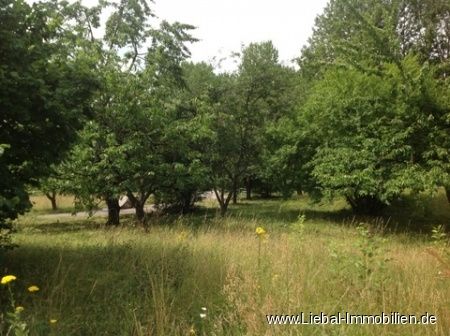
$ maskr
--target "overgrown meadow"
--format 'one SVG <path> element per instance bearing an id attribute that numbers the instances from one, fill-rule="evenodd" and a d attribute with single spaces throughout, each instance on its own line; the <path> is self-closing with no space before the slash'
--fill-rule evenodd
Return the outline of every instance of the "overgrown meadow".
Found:
<path id="1" fill-rule="evenodd" d="M 450 328 L 450 298 L 448 252 L 445 235 L 437 229 L 426 232 L 400 232 L 412 222 L 400 222 L 397 217 L 362 218 L 350 216 L 342 201 L 326 205 L 314 205 L 305 197 L 288 200 L 243 201 L 232 207 L 227 218 L 220 218 L 212 202 L 204 202 L 195 215 L 150 217 L 148 230 L 135 225 L 134 217 L 125 217 L 122 227 L 104 229 L 104 218 L 50 218 L 41 216 L 45 209 L 21 217 L 16 225 L 18 231 L 14 238 L 19 247 L 2 256 L 2 274 L 14 274 L 18 278 L 1 287 L 2 311 L 11 312 L 8 289 L 14 294 L 15 305 L 24 308 L 10 315 L 32 335 L 387 335 L 447 335 Z M 402 325 L 268 326 L 266 314 L 297 314 L 301 312 L 365 314 L 387 312 L 421 315 L 427 312 L 437 316 L 439 322 L 433 326 Z M 449 215 L 444 195 L 439 195 L 427 204 L 441 210 L 439 221 Z M 412 200 L 398 212 L 417 210 L 416 203 Z M 426 212 L 416 213 L 416 222 L 426 219 Z M 27 287 L 36 285 L 39 291 L 29 292 Z M 420 225 L 432 228 L 439 222 Z"/>

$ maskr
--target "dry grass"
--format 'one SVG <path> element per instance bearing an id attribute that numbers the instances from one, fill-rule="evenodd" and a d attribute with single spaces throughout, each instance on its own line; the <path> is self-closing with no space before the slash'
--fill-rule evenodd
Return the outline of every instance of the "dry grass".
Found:
<path id="1" fill-rule="evenodd" d="M 36 194 L 29 197 L 32 204 L 33 211 L 41 213 L 46 212 L 53 212 L 51 207 L 51 203 L 49 199 L 44 195 L 40 194 Z M 71 195 L 58 195 L 57 200 L 58 212 L 71 212 L 74 208 L 74 197 Z"/>
<path id="2" fill-rule="evenodd" d="M 21 247 L 8 255 L 3 270 L 17 275 L 19 279 L 15 285 L 19 300 L 26 308 L 26 319 L 35 335 L 48 335 L 45 322 L 50 318 L 58 318 L 57 335 L 194 335 L 263 335 L 425 335 L 448 335 L 450 328 L 450 279 L 442 277 L 442 257 L 443 249 L 427 252 L 434 245 L 425 238 L 408 234 L 389 234 L 317 218 L 307 218 L 301 227 L 297 221 L 299 210 L 306 210 L 306 202 L 255 202 L 232 209 L 232 216 L 222 219 L 206 214 L 168 219 L 158 219 L 147 233 L 137 228 L 99 229 L 99 220 L 27 224 L 20 225 L 16 240 Z M 438 316 L 438 324 L 434 326 L 403 325 L 367 326 L 344 325 L 334 326 L 269 326 L 266 322 L 266 314 L 297 314 L 301 312 L 372 314 L 396 312 L 420 315 L 427 312 Z M 39 294 L 33 298 L 19 292 L 32 281 L 41 287 Z M 270 235 L 261 242 L 254 232 L 257 226 L 264 226 Z M 206 308 L 206 318 L 201 318 L 202 307 Z M 253 211 L 258 209 L 263 215 L 259 218 Z"/>

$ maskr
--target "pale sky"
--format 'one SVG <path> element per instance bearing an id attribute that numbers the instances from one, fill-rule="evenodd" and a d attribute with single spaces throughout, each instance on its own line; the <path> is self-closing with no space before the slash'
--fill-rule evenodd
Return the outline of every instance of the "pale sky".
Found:
<path id="1" fill-rule="evenodd" d="M 218 59 L 228 57 L 233 52 L 240 52 L 242 44 L 246 45 L 252 42 L 272 40 L 275 46 L 279 50 L 280 60 L 287 63 L 292 59 L 299 56 L 302 46 L 306 44 L 307 40 L 311 35 L 315 17 L 322 12 L 329 0 L 176 0 L 154 0 L 152 7 L 157 16 L 170 22 L 176 21 L 191 24 L 199 28 L 193 33 L 200 41 L 191 46 L 192 57 L 193 61 L 211 61 L 214 56 Z M 221 64 L 226 69 L 232 68 L 230 61 Z"/>
<path id="2" fill-rule="evenodd" d="M 323 12 L 328 0 L 153 0 L 152 9 L 159 19 L 163 19 L 171 22 L 177 21 L 198 27 L 192 34 L 201 41 L 190 46 L 193 62 L 205 61 L 218 67 L 220 59 L 228 59 L 220 63 L 223 71 L 234 70 L 236 65 L 230 57 L 231 53 L 241 51 L 241 46 L 253 42 L 272 41 L 279 52 L 280 60 L 286 64 L 290 64 L 291 60 L 299 56 L 301 49 L 307 42 L 312 33 L 315 17 Z M 83 4 L 88 6 L 96 4 L 98 0 L 82 0 Z M 32 3 L 40 0 L 26 0 Z"/>

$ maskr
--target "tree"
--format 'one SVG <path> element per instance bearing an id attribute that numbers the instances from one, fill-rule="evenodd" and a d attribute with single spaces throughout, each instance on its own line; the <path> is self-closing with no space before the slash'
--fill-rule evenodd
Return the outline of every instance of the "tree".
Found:
<path id="1" fill-rule="evenodd" d="M 136 210 L 137 219 L 143 223 L 145 214 L 144 207 L 149 196 L 160 190 L 166 179 L 168 169 L 167 154 L 174 140 L 169 137 L 169 131 L 178 117 L 178 94 L 184 87 L 180 63 L 190 54 L 184 44 L 194 40 L 188 33 L 192 26 L 177 23 L 171 24 L 163 21 L 158 29 L 153 29 L 147 21 L 152 15 L 145 1 L 131 2 L 123 1 L 118 4 L 106 23 L 105 35 L 94 44 L 101 44 L 97 66 L 102 70 L 101 77 L 102 87 L 97 93 L 93 104 L 94 118 L 81 134 L 81 140 L 73 150 L 66 167 L 74 186 L 73 191 L 82 204 L 90 208 L 97 199 L 103 199 L 108 207 L 108 225 L 119 225 L 120 208 L 118 202 L 119 195 L 127 194 Z"/>
<path id="2" fill-rule="evenodd" d="M 172 102 L 175 108 L 168 114 L 169 118 L 165 123 L 163 141 L 164 145 L 161 149 L 162 161 L 162 173 L 159 177 L 159 184 L 154 196 L 159 207 L 165 211 L 185 213 L 193 210 L 201 192 L 208 189 L 207 171 L 200 159 L 203 153 L 206 129 L 201 115 L 198 111 L 199 98 L 206 91 L 203 91 L 209 82 L 207 78 L 203 79 L 204 64 L 195 64 L 182 62 L 182 86 L 176 93 Z"/>
<path id="3" fill-rule="evenodd" d="M 84 6 L 78 1 L 69 6 L 66 15 L 77 24 L 77 32 L 81 35 L 86 37 L 87 41 L 81 47 L 82 52 L 92 54 L 94 63 L 92 67 L 101 86 L 96 92 L 92 105 L 92 120 L 79 135 L 80 139 L 64 166 L 64 170 L 71 182 L 71 192 L 75 194 L 78 203 L 92 209 L 99 198 L 105 201 L 108 207 L 108 217 L 107 224 L 118 225 L 120 209 L 118 199 L 121 190 L 120 185 L 123 179 L 119 169 L 124 161 L 124 149 L 113 150 L 120 145 L 119 140 L 110 131 L 107 126 L 118 127 L 110 116 L 114 116 L 113 107 L 120 108 L 120 98 L 126 98 L 127 90 L 125 96 L 116 93 L 124 88 L 122 80 L 127 84 L 132 82 L 127 75 L 137 70 L 143 62 L 140 52 L 142 47 L 150 35 L 151 30 L 147 20 L 153 15 L 146 0 L 129 1 L 123 0 L 117 3 L 102 2 L 90 8 Z M 112 11 L 105 24 L 103 36 L 95 36 L 94 28 L 100 28 L 100 16 L 106 7 L 112 7 Z"/>
<path id="4" fill-rule="evenodd" d="M 298 60 L 302 75 L 311 80 L 318 80 L 331 67 L 338 65 L 344 66 L 349 65 L 363 69 L 369 68 L 373 71 L 376 66 L 384 62 L 400 59 L 400 50 L 396 33 L 397 27 L 398 1 L 384 0 L 331 0 L 325 9 L 323 14 L 319 15 L 316 20 L 313 34 L 307 46 L 303 48 L 301 56 Z"/>
<path id="5" fill-rule="evenodd" d="M 436 123 L 427 137 L 430 142 L 426 156 L 428 171 L 435 177 L 431 178 L 436 181 L 438 185 L 445 187 L 447 197 L 450 204 L 450 196 L 449 159 L 448 154 L 449 142 L 448 109 L 449 110 L 448 93 L 442 91 L 441 87 L 448 87 L 448 77 L 450 73 L 450 4 L 446 0 L 428 1 L 418 1 L 411 0 L 400 3 L 400 14 L 403 20 L 399 20 L 398 28 L 403 54 L 414 53 L 421 62 L 428 62 L 434 66 L 434 78 L 441 84 L 436 86 L 436 80 L 430 89 L 433 99 L 432 104 L 442 111 L 447 110 L 434 118 Z"/>
<path id="6" fill-rule="evenodd" d="M 193 107 L 196 111 L 195 123 L 202 126 L 194 127 L 197 139 L 195 147 L 201 148 L 200 153 L 201 162 L 208 171 L 208 183 L 214 191 L 220 207 L 221 215 L 225 214 L 231 201 L 236 202 L 239 188 L 245 184 L 250 198 L 252 184 L 266 177 L 270 184 L 277 173 L 266 165 L 277 150 L 275 144 L 271 142 L 275 136 L 276 130 L 281 129 L 281 120 L 293 115 L 295 83 L 295 71 L 280 65 L 278 61 L 278 53 L 271 42 L 251 43 L 242 50 L 241 61 L 238 71 L 230 73 L 215 74 L 213 68 L 204 64 L 191 65 L 187 68 L 189 74 L 188 87 L 192 92 L 195 103 Z M 278 136 L 278 146 L 282 141 L 282 136 Z"/>
<path id="7" fill-rule="evenodd" d="M 43 192 L 43 193 L 51 203 L 52 210 L 54 211 L 58 209 L 57 202 L 57 195 L 63 193 L 63 181 L 62 181 L 56 166 L 49 167 L 50 172 L 48 176 L 44 178 L 39 181 L 39 190 Z"/>
<path id="8" fill-rule="evenodd" d="M 247 170 L 250 165 L 251 156 L 246 155 L 250 149 L 246 145 L 249 139 L 243 131 L 243 126 L 240 122 L 239 98 L 236 88 L 236 75 L 221 74 L 217 76 L 217 81 L 216 85 L 209 96 L 202 112 L 206 114 L 204 119 L 207 125 L 209 131 L 202 158 L 202 162 L 209 170 L 209 178 L 217 199 L 219 203 L 221 215 L 225 215 L 229 204 L 235 192 L 240 180 Z"/>
<path id="9" fill-rule="evenodd" d="M 440 65 L 441 70 L 448 74 L 449 61 L 450 57 L 450 4 L 444 0 L 429 0 L 423 1 L 410 0 L 400 2 L 399 9 L 398 31 L 402 52 L 405 57 L 410 51 L 418 55 L 421 62 L 428 61 Z"/>
<path id="10" fill-rule="evenodd" d="M 60 20 L 55 2 L 37 3 L 32 6 L 23 1 L 14 1 L 4 0 L 0 12 L 0 62 L 2 66 L 0 73 L 0 108 L 2 115 L 0 130 L 0 142 L 3 146 L 4 153 L 0 158 L 0 171 L 2 178 L 0 182 L 0 222 L 15 218 L 30 207 L 25 185 L 32 184 L 36 185 L 39 178 L 49 174 L 49 165 L 59 161 L 76 137 L 76 131 L 82 127 L 86 116 L 90 114 L 89 99 L 92 92 L 97 86 L 97 82 L 91 74 L 90 58 L 73 47 L 79 40 L 69 44 L 69 34 L 64 32 L 71 29 L 71 23 L 65 23 Z"/>
<path id="11" fill-rule="evenodd" d="M 312 123 L 307 126 L 316 130 L 316 136 L 322 139 L 310 164 L 313 166 L 312 174 L 324 193 L 333 196 L 337 194 L 345 197 L 356 211 L 376 212 L 381 206 L 383 201 L 389 201 L 400 192 L 389 188 L 391 179 L 402 163 L 409 160 L 410 150 L 405 140 L 409 130 L 394 127 L 396 121 L 400 123 L 399 114 L 405 111 L 396 111 L 396 98 L 392 94 L 396 89 L 393 83 L 375 75 L 367 75 L 356 70 L 343 70 L 335 69 L 326 73 L 324 79 L 318 82 L 304 108 Z"/>
<path id="12" fill-rule="evenodd" d="M 367 63 L 393 62 L 397 63 L 409 54 L 417 55 L 421 64 L 426 61 L 439 65 L 440 70 L 448 74 L 448 64 L 450 52 L 450 29 L 448 23 L 450 19 L 450 6 L 447 0 L 427 0 L 423 1 L 411 0 L 394 1 L 390 0 L 377 1 L 373 0 L 332 0 L 325 9 L 324 13 L 317 17 L 313 35 L 310 39 L 308 44 L 303 50 L 299 62 L 303 74 L 309 78 L 319 78 L 333 64 L 351 64 L 363 69 Z"/>
<path id="13" fill-rule="evenodd" d="M 80 137 L 77 143 L 72 149 L 68 159 L 61 168 L 65 177 L 70 183 L 69 191 L 77 196 L 77 204 L 86 207 L 91 211 L 96 208 L 101 200 L 106 202 L 108 209 L 108 214 L 107 225 L 119 225 L 119 220 L 120 208 L 118 202 L 118 196 L 120 193 L 121 178 L 117 170 L 117 165 L 111 163 L 115 162 L 119 163 L 124 161 L 123 156 L 123 151 L 119 151 L 116 140 L 113 136 L 106 134 L 96 121 L 90 121 L 80 133 Z"/>
<path id="14" fill-rule="evenodd" d="M 261 96 L 268 112 L 265 118 L 259 134 L 262 139 L 260 144 L 261 148 L 257 162 L 253 167 L 253 178 L 246 181 L 252 183 L 255 190 L 260 192 L 264 196 L 269 196 L 273 192 L 281 192 L 284 197 L 289 197 L 293 191 L 299 189 L 298 169 L 296 161 L 293 156 L 295 153 L 295 144 L 296 140 L 293 136 L 295 129 L 294 121 L 296 108 L 302 96 L 300 83 L 297 73 L 294 69 L 282 66 L 277 64 L 272 74 L 272 78 L 269 82 L 268 94 Z M 251 189 L 247 184 L 247 196 L 250 196 Z"/>
<path id="15" fill-rule="evenodd" d="M 408 8 L 413 8 L 413 2 L 382 1 L 377 3 L 370 0 L 357 2 L 349 0 L 331 1 L 323 16 L 319 17 L 314 35 L 300 62 L 302 75 L 312 83 L 307 102 L 299 116 L 301 132 L 315 136 L 316 150 L 312 152 L 305 169 L 311 171 L 311 192 L 344 195 L 356 211 L 375 212 L 407 189 L 415 191 L 432 189 L 437 185 L 443 185 L 443 171 L 433 167 L 448 166 L 448 156 L 442 154 L 443 147 L 436 140 L 447 142 L 448 136 L 448 103 L 439 97 L 446 94 L 445 86 L 436 76 L 438 67 L 423 63 L 426 55 L 435 55 L 430 43 L 427 52 L 418 53 L 415 44 L 405 28 L 414 21 Z M 430 156 L 436 158 L 431 165 Z"/>
<path id="16" fill-rule="evenodd" d="M 290 80 L 292 74 L 291 70 L 280 65 L 278 59 L 278 52 L 271 41 L 259 43 L 251 43 L 242 50 L 241 62 L 238 71 L 237 87 L 240 94 L 240 104 L 243 133 L 247 138 L 247 142 L 252 143 L 250 151 L 246 154 L 253 158 L 244 177 L 245 181 L 247 196 L 251 198 L 251 190 L 256 181 L 262 182 L 264 192 L 268 193 L 271 186 L 269 169 L 266 164 L 273 149 L 273 143 L 267 140 L 265 129 L 290 112 L 292 105 L 290 100 L 286 99 L 292 91 Z"/>
<path id="17" fill-rule="evenodd" d="M 285 111 L 279 95 L 286 86 L 282 76 L 284 70 L 278 63 L 278 53 L 271 42 L 251 44 L 243 49 L 241 63 L 237 72 L 229 74 L 221 74 L 215 75 L 212 68 L 199 66 L 197 74 L 201 79 L 203 83 L 207 83 L 206 87 L 196 86 L 198 96 L 199 122 L 205 124 L 206 132 L 198 131 L 206 139 L 202 139 L 203 149 L 202 162 L 209 171 L 209 183 L 212 187 L 219 203 L 222 216 L 226 213 L 229 204 L 232 200 L 236 203 L 238 190 L 247 179 L 247 188 L 250 189 L 250 180 L 256 175 L 263 151 L 264 141 L 264 127 L 269 120 L 276 120 Z"/>

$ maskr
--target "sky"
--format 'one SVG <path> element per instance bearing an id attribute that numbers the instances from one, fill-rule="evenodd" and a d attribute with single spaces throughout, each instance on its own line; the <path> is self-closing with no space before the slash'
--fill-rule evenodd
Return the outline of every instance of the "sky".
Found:
<path id="1" fill-rule="evenodd" d="M 307 42 L 312 33 L 315 17 L 321 13 L 329 0 L 154 0 L 153 11 L 157 16 L 170 22 L 177 21 L 194 25 L 197 29 L 193 35 L 201 40 L 190 47 L 193 61 L 202 61 L 211 62 L 216 66 L 220 64 L 219 60 L 223 58 L 229 59 L 220 63 L 225 70 L 231 70 L 235 66 L 229 57 L 232 52 L 239 52 L 242 45 L 247 45 L 252 42 L 258 42 L 271 40 L 279 52 L 280 60 L 287 65 L 294 58 L 300 56 L 301 49 Z"/>
<path id="2" fill-rule="evenodd" d="M 300 56 L 300 51 L 312 34 L 315 17 L 323 12 L 328 0 L 153 0 L 152 9 L 158 18 L 173 22 L 177 21 L 198 27 L 192 34 L 200 41 L 190 46 L 193 62 L 203 61 L 213 64 L 218 70 L 231 71 L 237 67 L 236 60 L 229 57 L 232 53 L 241 51 L 243 45 L 247 45 L 252 42 L 261 42 L 271 40 L 279 52 L 279 58 L 285 65 L 292 65 L 291 60 Z M 82 0 L 83 4 L 89 6 L 97 4 L 98 0 Z M 39 0 L 25 0 L 31 3 Z"/>

